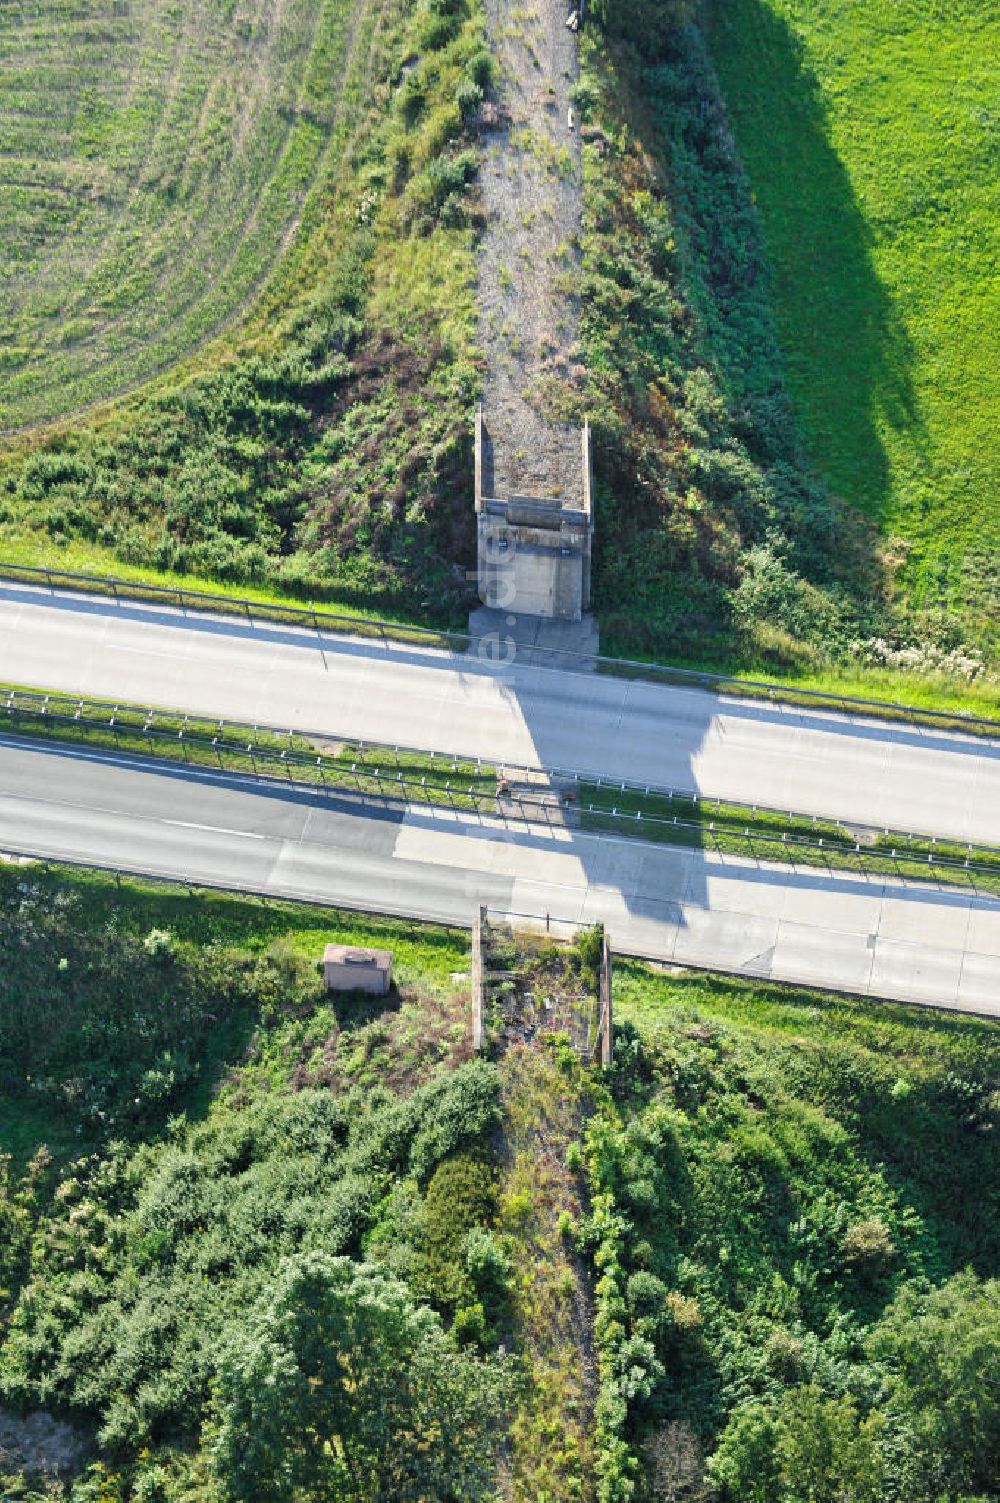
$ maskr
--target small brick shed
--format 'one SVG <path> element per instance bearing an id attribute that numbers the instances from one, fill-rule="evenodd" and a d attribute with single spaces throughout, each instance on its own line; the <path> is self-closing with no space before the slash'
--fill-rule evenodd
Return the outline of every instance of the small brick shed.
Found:
<path id="1" fill-rule="evenodd" d="M 328 991 L 362 991 L 375 995 L 387 994 L 392 984 L 392 951 L 337 944 L 327 944 L 323 957 L 323 968 L 325 984 Z"/>

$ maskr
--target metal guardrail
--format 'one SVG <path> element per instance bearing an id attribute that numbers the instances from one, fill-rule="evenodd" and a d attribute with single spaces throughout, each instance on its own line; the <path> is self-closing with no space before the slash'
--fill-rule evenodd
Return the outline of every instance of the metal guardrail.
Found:
<path id="1" fill-rule="evenodd" d="M 158 872 L 143 867 L 50 856 L 7 846 L 0 849 L 0 867 L 9 859 L 39 865 L 47 875 L 54 869 L 100 872 L 120 883 L 121 879 L 152 883 L 184 890 L 193 898 L 199 891 L 258 901 L 266 907 L 269 903 L 294 904 L 339 913 L 349 913 L 435 927 L 457 933 L 465 933 L 464 926 L 419 910 L 394 908 L 384 899 L 380 908 L 304 894 L 289 895 L 250 883 L 234 885 L 205 878 Z M 778 978 L 762 978 L 754 972 L 686 958 L 677 964 L 683 969 L 705 975 L 726 975 L 752 982 L 756 986 L 800 987 L 812 993 L 830 993 L 864 1002 L 871 1001 L 871 995 L 854 987 L 827 981 L 818 986 L 814 978 L 792 974 Z M 542 914 L 490 909 L 508 920 L 520 920 L 530 926 L 543 926 L 546 933 L 564 932 L 570 940 L 581 926 L 578 918 L 564 918 L 547 912 Z M 900 999 L 900 1005 L 918 1006 L 922 1012 L 961 1012 L 997 1021 L 993 1012 L 978 1013 L 957 1004 L 919 1002 Z M 615 940 L 615 954 L 639 962 L 662 964 L 664 956 Z"/>
<path id="2" fill-rule="evenodd" d="M 862 828 L 829 820 L 842 835 L 810 837 L 794 831 L 768 831 L 730 822 L 717 829 L 715 822 L 628 811 L 583 802 L 576 793 L 567 805 L 554 792 L 535 794 L 522 788 L 506 797 L 470 782 L 438 781 L 400 771 L 388 776 L 378 759 L 373 766 L 364 760 L 373 745 L 358 743 L 356 760 L 340 762 L 334 757 L 266 745 L 256 739 L 262 728 L 254 726 L 249 741 L 192 730 L 192 717 L 178 717 L 180 728 L 155 724 L 158 712 L 131 706 L 114 706 L 15 689 L 0 697 L 0 717 L 42 731 L 86 730 L 110 732 L 120 748 L 119 735 L 144 738 L 151 756 L 157 757 L 157 747 L 181 748 L 184 762 L 210 774 L 233 774 L 296 792 L 346 794 L 368 800 L 373 794 L 384 807 L 420 805 L 437 810 L 441 808 L 564 828 L 566 810 L 609 824 L 614 833 L 775 864 L 825 866 L 830 873 L 855 870 L 860 875 L 895 875 L 897 880 L 936 880 L 950 886 L 988 892 L 976 879 L 988 878 L 1000 885 L 1000 853 L 991 847 L 967 845 L 963 861 L 936 853 L 937 839 L 869 827 L 868 833 L 897 840 L 891 848 L 863 844 L 856 832 Z M 663 798 L 679 796 L 653 786 L 614 781 L 611 790 Z M 572 773 L 550 775 L 577 788 L 601 786 L 603 780 Z M 745 812 L 781 817 L 784 811 L 748 806 Z M 248 727 L 224 721 L 197 724 L 246 731 Z M 75 713 L 52 708 L 53 700 L 77 704 Z M 717 813 L 742 808 L 715 801 Z M 490 777 L 494 769 L 477 762 L 478 772 Z M 399 753 L 407 749 L 380 747 L 374 751 Z M 973 856 L 998 858 L 989 865 Z M 86 711 L 100 711 L 100 718 L 86 716 Z M 192 759 L 190 752 L 205 754 L 202 760 Z M 522 769 L 537 777 L 540 769 Z M 919 849 L 904 848 L 912 840 Z M 285 733 L 264 730 L 278 738 Z"/>
<path id="3" fill-rule="evenodd" d="M 385 645 L 410 645 L 465 654 L 475 651 L 483 661 L 497 664 L 497 638 L 422 627 L 375 618 L 344 615 L 311 604 L 304 606 L 255 601 L 245 598 L 90 574 L 0 562 L 0 578 L 57 591 L 95 594 L 118 601 L 134 601 L 243 619 L 250 623 L 260 620 L 336 634 L 373 639 Z M 890 721 L 1000 739 L 1000 719 L 963 712 L 938 710 L 892 701 L 873 700 L 762 680 L 737 678 L 702 670 L 686 669 L 636 660 L 589 656 L 558 648 L 534 647 L 522 649 L 533 663 L 598 672 L 622 678 L 713 691 L 739 698 Z"/>
<path id="4" fill-rule="evenodd" d="M 269 728 L 224 721 L 214 721 L 122 704 L 113 706 L 89 700 L 18 689 L 0 691 L 0 721 L 43 733 L 51 732 L 62 744 L 78 744 L 76 732 L 110 735 L 117 749 L 134 753 L 137 739 L 152 757 L 196 766 L 203 770 L 247 776 L 304 791 L 345 791 L 367 795 L 374 790 L 380 797 L 460 808 L 459 800 L 470 800 L 475 808 L 495 807 L 495 794 L 457 777 L 460 769 L 483 768 L 479 760 L 441 757 L 442 777 L 412 776 L 399 769 L 400 748 L 380 747 L 371 761 L 372 743 L 350 743 L 353 760 L 344 762 L 329 754 L 314 754 L 293 746 L 281 747 L 260 740 L 262 733 L 277 742 L 287 733 Z M 490 766 L 483 774 L 490 780 L 494 773 Z M 392 757 L 395 771 L 385 765 Z M 451 768 L 455 781 L 446 775 Z"/>
<path id="5" fill-rule="evenodd" d="M 569 806 L 588 813 L 641 823 L 714 830 L 711 822 L 637 814 L 582 801 L 580 788 L 595 788 L 626 799 L 651 798 L 699 807 L 731 821 L 720 833 L 741 833 L 730 824 L 738 816 L 746 823 L 758 817 L 834 828 L 840 843 L 834 849 L 861 850 L 876 841 L 893 841 L 898 846 L 947 847 L 952 857 L 960 848 L 973 866 L 977 856 L 1000 859 L 1000 848 L 884 826 L 869 825 L 826 814 L 810 814 L 764 803 L 747 804 L 705 796 L 696 790 L 583 773 L 571 769 L 530 767 L 507 762 L 499 763 L 403 745 L 351 739 L 334 732 L 294 731 L 261 724 L 172 712 L 124 702 L 114 704 L 86 697 L 0 686 L 0 718 L 29 725 L 110 733 L 118 746 L 122 735 L 144 738 L 150 755 L 157 755 L 157 747 L 179 747 L 183 761 L 202 753 L 201 766 L 215 764 L 219 770 L 262 776 L 257 764 L 276 767 L 279 780 L 311 786 L 343 786 L 358 792 L 366 779 L 403 792 L 415 802 L 439 802 L 430 795 L 440 793 L 473 799 L 478 809 L 495 806 L 495 791 L 467 782 L 471 776 L 488 781 L 503 777 L 521 788 L 537 781 L 540 796 L 519 792 L 515 802 L 541 807 L 555 806 L 560 788 L 574 787 Z M 332 741 L 350 749 L 351 763 L 329 753 L 314 754 L 293 746 L 293 741 Z M 417 778 L 402 771 L 416 759 L 441 775 Z M 831 848 L 830 836 L 818 836 L 813 843 L 819 848 Z M 802 838 L 790 830 L 784 843 Z"/>

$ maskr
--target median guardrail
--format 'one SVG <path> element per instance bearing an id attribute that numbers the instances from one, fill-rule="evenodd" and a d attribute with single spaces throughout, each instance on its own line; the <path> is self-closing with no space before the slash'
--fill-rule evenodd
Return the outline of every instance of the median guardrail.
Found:
<path id="1" fill-rule="evenodd" d="M 495 635 L 481 636 L 339 613 L 313 604 L 301 605 L 256 601 L 246 598 L 50 568 L 12 564 L 0 560 L 0 579 L 58 591 L 99 595 L 119 602 L 132 601 L 247 620 L 276 623 L 325 633 L 374 640 L 386 646 L 415 646 L 466 655 L 473 653 L 489 664 L 512 663 Z M 706 671 L 603 656 L 588 656 L 564 649 L 533 646 L 519 650 L 532 664 L 588 671 L 664 685 L 702 689 L 742 699 L 811 710 L 820 710 L 1000 739 L 1000 718 L 843 695 L 764 680 L 738 678 Z"/>
<path id="2" fill-rule="evenodd" d="M 772 863 L 825 866 L 828 870 L 927 881 L 1000 894 L 1000 849 L 878 827 L 849 825 L 834 817 L 802 815 L 764 805 L 737 805 L 655 785 L 602 778 L 565 770 L 502 766 L 404 747 L 344 740 L 337 754 L 304 748 L 308 735 L 238 722 L 174 714 L 149 708 L 11 688 L 0 690 L 0 725 L 34 738 L 51 737 L 63 744 L 87 744 L 90 751 L 142 755 L 185 764 L 203 773 L 248 777 L 264 785 L 304 794 L 340 794 L 394 808 L 415 806 L 564 827 L 568 821 L 593 834 L 611 833 Z M 689 803 L 701 818 L 684 818 L 683 805 Z M 812 821 L 812 834 L 788 826 Z M 683 812 L 669 812 L 676 802 Z"/>

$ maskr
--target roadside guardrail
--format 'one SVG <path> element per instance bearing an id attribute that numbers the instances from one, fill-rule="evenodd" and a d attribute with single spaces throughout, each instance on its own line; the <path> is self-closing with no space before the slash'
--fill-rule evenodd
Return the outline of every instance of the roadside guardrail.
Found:
<path id="1" fill-rule="evenodd" d="M 122 879 L 181 890 L 191 898 L 203 893 L 256 901 L 266 910 L 271 905 L 299 905 L 335 913 L 361 914 L 411 924 L 416 935 L 418 925 L 431 926 L 458 934 L 468 933 L 465 927 L 423 911 L 393 907 L 387 898 L 379 908 L 300 893 L 292 895 L 250 883 L 233 885 L 205 878 L 156 871 L 146 867 L 59 857 L 7 846 L 0 850 L 0 868 L 9 860 L 40 868 L 46 878 L 65 872 L 96 872 L 120 885 Z M 686 958 L 677 964 L 681 970 L 707 975 L 726 975 L 752 982 L 753 986 L 770 985 L 802 988 L 811 993 L 835 993 L 849 1000 L 870 1002 L 872 993 L 828 982 L 819 987 L 813 978 L 789 975 L 771 980 L 756 973 Z M 557 937 L 569 940 L 582 928 L 578 918 L 561 917 L 548 912 L 531 914 L 491 909 L 508 920 L 517 920 Z M 656 965 L 662 964 L 664 957 L 615 938 L 615 956 Z M 996 1021 L 993 1012 L 977 1013 L 956 1004 L 900 1001 L 900 1005 L 918 1006 L 922 1012 L 962 1012 Z"/>
<path id="2" fill-rule="evenodd" d="M 497 663 L 496 638 L 339 613 L 320 606 L 260 602 L 245 598 L 77 572 L 0 562 L 0 579 L 70 593 L 93 594 L 121 602 L 139 602 L 245 620 L 249 624 L 260 621 L 376 641 L 387 647 L 401 645 L 466 655 L 474 652 L 487 662 Z M 1000 718 L 842 695 L 764 680 L 737 678 L 702 670 L 687 669 L 637 660 L 587 656 L 563 649 L 532 647 L 523 649 L 533 664 L 600 673 L 658 684 L 700 689 L 738 698 L 810 710 L 820 710 L 1000 739 Z"/>

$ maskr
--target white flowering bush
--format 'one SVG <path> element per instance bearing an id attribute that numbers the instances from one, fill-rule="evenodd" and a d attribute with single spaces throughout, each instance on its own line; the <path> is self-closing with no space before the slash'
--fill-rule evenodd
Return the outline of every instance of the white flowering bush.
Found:
<path id="1" fill-rule="evenodd" d="M 946 649 L 934 644 L 915 644 L 895 648 L 882 637 L 873 637 L 865 640 L 854 641 L 851 645 L 852 656 L 865 666 L 890 668 L 912 673 L 935 673 L 962 678 L 970 682 L 984 674 L 984 662 L 975 650 L 962 646 Z"/>

